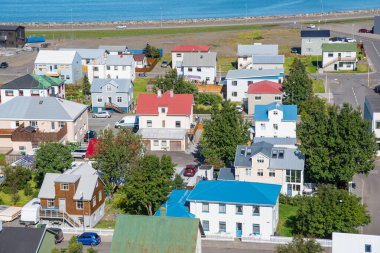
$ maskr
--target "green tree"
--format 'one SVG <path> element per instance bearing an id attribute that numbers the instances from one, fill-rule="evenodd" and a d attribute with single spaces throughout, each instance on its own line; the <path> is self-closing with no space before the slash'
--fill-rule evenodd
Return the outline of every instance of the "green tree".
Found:
<path id="1" fill-rule="evenodd" d="M 32 175 L 31 171 L 27 169 L 20 166 L 10 167 L 12 166 L 10 166 L 5 168 L 4 173 L 5 176 L 5 180 L 2 185 L 6 187 L 13 188 L 17 191 L 21 190 L 27 187 L 28 185 L 28 181 L 32 180 Z"/>
<path id="2" fill-rule="evenodd" d="M 361 198 L 351 194 L 346 190 L 341 190 L 331 185 L 323 185 L 318 190 L 316 195 L 310 197 L 304 198 L 300 204 L 298 209 L 294 226 L 294 231 L 298 234 L 320 238 L 331 238 L 333 232 L 354 233 L 358 232 L 357 227 L 369 224 L 370 220 L 370 215 L 365 206 L 361 204 Z"/>
<path id="3" fill-rule="evenodd" d="M 313 96 L 312 85 L 312 80 L 309 78 L 304 65 L 300 59 L 295 58 L 293 62 L 290 67 L 289 75 L 284 81 L 283 85 L 283 89 L 285 93 L 284 103 L 291 104 L 296 104 L 301 107 L 305 101 L 309 100 Z"/>
<path id="4" fill-rule="evenodd" d="M 277 248 L 276 252 L 279 253 L 323 253 L 324 251 L 320 244 L 313 239 L 305 239 L 299 236 L 295 236 L 297 237 L 294 237 L 292 242 L 286 245 L 278 245 Z"/>
<path id="5" fill-rule="evenodd" d="M 187 81 L 182 77 L 178 77 L 176 69 L 172 69 L 167 72 L 164 77 L 160 77 L 154 82 L 156 90 L 157 89 L 161 89 L 163 93 L 169 90 L 174 90 L 172 91 L 176 94 L 192 94 L 195 96 L 199 95 L 198 94 L 198 90 L 196 84 Z"/>
<path id="6" fill-rule="evenodd" d="M 138 167 L 131 171 L 127 178 L 127 183 L 121 188 L 114 201 L 114 205 L 123 211 L 130 214 L 140 214 L 152 216 L 154 213 L 166 199 L 170 191 L 172 184 L 172 176 L 174 172 L 174 164 L 169 165 L 168 163 L 169 159 L 162 157 L 161 160 L 156 156 L 151 155 L 147 155 L 139 161 Z"/>
<path id="7" fill-rule="evenodd" d="M 148 42 L 143 50 L 143 52 L 147 58 L 160 58 L 160 53 L 159 49 L 153 46 L 151 46 Z"/>
<path id="8" fill-rule="evenodd" d="M 210 93 L 198 93 L 195 103 L 197 104 L 208 105 L 221 104 L 223 100 L 222 97 L 216 94 Z"/>
<path id="9" fill-rule="evenodd" d="M 87 96 L 90 95 L 91 95 L 90 89 L 91 87 L 91 85 L 87 76 L 88 75 L 84 75 L 83 79 L 82 90 L 83 95 Z"/>
<path id="10" fill-rule="evenodd" d="M 55 172 L 60 173 L 65 170 L 70 168 L 73 160 L 71 153 L 68 147 L 60 143 L 49 142 L 41 144 L 39 148 L 36 153 L 36 170 L 35 179 L 39 188 L 43 181 L 45 174 L 49 172 L 53 173 Z"/>
<path id="11" fill-rule="evenodd" d="M 234 160 L 237 145 L 246 145 L 249 139 L 248 132 L 248 124 L 244 122 L 242 115 L 236 111 L 235 105 L 228 101 L 223 101 L 221 108 L 215 104 L 212 109 L 211 120 L 205 122 L 204 127 L 204 131 L 201 140 L 201 153 L 206 158 L 206 162 L 213 164 L 213 161 L 219 161 L 221 160 L 226 163 L 230 162 Z"/>
<path id="12" fill-rule="evenodd" d="M 129 172 L 136 164 L 140 158 L 143 152 L 143 145 L 139 136 L 135 134 L 129 129 L 122 129 L 115 135 L 112 130 L 106 130 L 99 136 L 99 140 L 95 152 L 95 162 L 92 167 L 103 172 L 102 178 L 106 184 L 106 190 L 109 194 L 113 194 L 114 191 L 126 177 Z"/>
<path id="13" fill-rule="evenodd" d="M 344 186 L 347 182 L 352 181 L 352 177 L 358 173 L 366 173 L 374 168 L 374 160 L 376 149 L 376 141 L 369 123 L 362 119 L 360 110 L 354 110 L 349 104 L 344 104 L 341 108 L 329 105 L 314 96 L 301 111 L 302 122 L 297 126 L 297 135 L 301 141 L 300 149 L 306 155 L 306 174 L 312 180 L 319 183 L 330 183 Z"/>
<path id="14" fill-rule="evenodd" d="M 184 189 L 184 182 L 181 176 L 177 174 L 176 174 L 173 181 L 173 185 L 172 188 L 175 189 Z"/>

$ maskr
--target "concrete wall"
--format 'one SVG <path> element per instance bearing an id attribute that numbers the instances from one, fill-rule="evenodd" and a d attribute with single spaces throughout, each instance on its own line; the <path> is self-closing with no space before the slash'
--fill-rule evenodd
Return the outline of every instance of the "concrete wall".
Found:
<path id="1" fill-rule="evenodd" d="M 322 55 L 322 45 L 323 43 L 327 43 L 329 42 L 329 38 L 317 38 L 309 37 L 311 38 L 305 37 L 303 39 L 302 37 L 301 54 L 304 55 Z"/>
<path id="2" fill-rule="evenodd" d="M 336 233 L 334 232 L 332 236 L 332 253 L 365 253 L 369 252 L 374 253 L 380 252 L 380 236 L 376 235 L 353 234 L 345 233 Z M 371 251 L 365 251 L 365 245 L 371 245 Z"/>
<path id="3" fill-rule="evenodd" d="M 247 94 L 248 102 L 248 114 L 252 115 L 253 113 L 254 115 L 254 109 L 255 105 L 266 105 L 275 102 L 282 103 L 283 94 Z M 260 100 L 256 99 L 254 99 L 258 97 L 262 98 Z M 280 97 L 280 99 L 276 99 L 276 97 Z"/>

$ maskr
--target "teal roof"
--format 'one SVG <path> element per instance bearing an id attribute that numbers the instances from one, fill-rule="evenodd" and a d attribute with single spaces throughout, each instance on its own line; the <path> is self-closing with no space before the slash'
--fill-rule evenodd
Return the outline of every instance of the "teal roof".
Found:
<path id="1" fill-rule="evenodd" d="M 192 214 L 191 214 L 186 206 L 186 202 L 188 195 L 192 192 L 189 190 L 173 190 L 169 196 L 168 200 L 160 207 L 166 207 L 166 215 L 172 217 L 176 217 L 193 218 L 196 216 Z M 160 208 L 155 214 L 155 216 L 160 216 L 161 214 Z"/>
<path id="2" fill-rule="evenodd" d="M 62 84 L 65 81 L 59 78 L 56 78 L 47 76 L 43 76 L 32 74 L 30 75 L 40 84 L 35 88 L 42 89 L 48 88 L 52 86 L 58 86 Z"/>
<path id="3" fill-rule="evenodd" d="M 326 43 L 322 44 L 322 51 L 325 52 L 355 52 L 357 51 L 357 47 L 356 43 Z"/>
<path id="4" fill-rule="evenodd" d="M 191 218 L 179 218 L 163 216 L 158 217 L 152 216 L 128 215 L 118 215 L 112 240 L 110 252 L 115 253 L 127 252 L 130 253 L 167 253 L 171 252 L 192 253 L 196 252 L 197 238 L 198 240 L 199 219 Z"/>
<path id="5" fill-rule="evenodd" d="M 273 102 L 273 103 L 266 105 L 255 105 L 255 117 L 254 115 L 255 120 L 263 121 L 267 121 L 269 120 L 268 116 L 268 112 L 273 110 L 276 109 L 282 111 L 283 111 L 283 121 L 297 121 L 297 105 L 284 105 L 279 103 Z"/>

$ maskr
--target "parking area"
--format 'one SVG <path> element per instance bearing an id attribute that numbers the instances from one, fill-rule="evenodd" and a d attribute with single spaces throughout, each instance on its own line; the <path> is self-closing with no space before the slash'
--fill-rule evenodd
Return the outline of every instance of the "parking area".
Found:
<path id="1" fill-rule="evenodd" d="M 94 130 L 98 133 L 105 129 L 109 128 L 111 129 L 115 129 L 114 126 L 115 122 L 119 121 L 122 118 L 128 114 L 112 113 L 111 111 L 111 118 L 92 118 L 92 115 L 89 115 L 89 129 Z"/>

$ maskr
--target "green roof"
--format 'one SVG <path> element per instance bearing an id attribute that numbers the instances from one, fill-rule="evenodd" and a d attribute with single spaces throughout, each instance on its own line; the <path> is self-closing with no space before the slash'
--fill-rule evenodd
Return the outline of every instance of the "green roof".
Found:
<path id="1" fill-rule="evenodd" d="M 199 225 L 199 219 L 193 218 L 181 218 L 162 216 L 119 215 L 118 216 L 112 240 L 110 253 L 117 253 L 123 252 L 134 253 L 170 253 L 174 252 L 189 253 L 194 253 L 196 249 Z"/>
<path id="2" fill-rule="evenodd" d="M 57 86 L 63 83 L 65 81 L 59 78 L 56 78 L 47 76 L 43 76 L 32 74 L 30 75 L 40 84 L 36 87 L 33 88 L 36 89 L 44 89 L 48 88 L 52 86 Z"/>
<path id="3" fill-rule="evenodd" d="M 326 43 L 322 45 L 322 51 L 325 52 L 355 52 L 357 51 L 357 47 L 356 43 Z"/>

